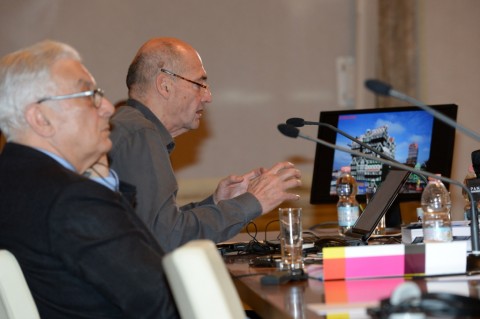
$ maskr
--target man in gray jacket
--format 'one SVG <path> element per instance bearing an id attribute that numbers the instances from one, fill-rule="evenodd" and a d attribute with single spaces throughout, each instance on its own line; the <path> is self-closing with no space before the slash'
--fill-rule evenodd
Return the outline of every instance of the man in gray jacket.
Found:
<path id="1" fill-rule="evenodd" d="M 148 41 L 139 49 L 128 70 L 127 81 L 129 98 L 125 106 L 120 107 L 111 119 L 113 148 L 109 154 L 112 167 L 117 171 L 121 179 L 137 187 L 137 213 L 152 231 L 163 248 L 169 251 L 192 239 L 205 238 L 218 242 L 229 239 L 235 235 L 251 220 L 270 211 L 286 200 L 296 200 L 300 197 L 287 191 L 300 185 L 300 173 L 290 162 L 281 162 L 268 169 L 257 169 L 240 176 L 232 175 L 220 181 L 214 194 L 201 202 L 179 207 L 176 200 L 178 184 L 171 166 L 170 155 L 174 148 L 174 138 L 190 130 L 198 128 L 206 103 L 211 103 L 212 95 L 207 82 L 207 76 L 199 54 L 188 44 L 176 38 L 155 38 Z"/>

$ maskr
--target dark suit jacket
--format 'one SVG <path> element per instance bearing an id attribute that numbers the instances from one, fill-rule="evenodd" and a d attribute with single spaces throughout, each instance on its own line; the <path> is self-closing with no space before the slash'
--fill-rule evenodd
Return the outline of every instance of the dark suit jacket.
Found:
<path id="1" fill-rule="evenodd" d="M 32 148 L 8 142 L 0 156 L 0 247 L 11 251 L 19 261 L 42 318 L 177 318 L 178 314 L 164 275 L 161 260 L 164 253 L 148 230 L 125 201 L 122 196 L 97 183 L 64 168 L 50 157 Z"/>

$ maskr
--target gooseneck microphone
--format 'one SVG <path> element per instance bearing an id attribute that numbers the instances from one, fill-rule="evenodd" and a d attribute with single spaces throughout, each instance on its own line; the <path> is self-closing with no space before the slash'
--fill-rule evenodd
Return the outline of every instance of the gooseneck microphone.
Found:
<path id="1" fill-rule="evenodd" d="M 450 118 L 441 113 L 422 102 L 416 99 L 398 91 L 394 90 L 391 85 L 378 80 L 371 79 L 365 81 L 365 86 L 371 91 L 377 94 L 392 97 L 405 101 L 422 109 L 434 116 L 436 118 L 476 140 L 480 142 L 480 134 L 479 134 L 472 130 L 463 126 Z"/>
<path id="2" fill-rule="evenodd" d="M 326 127 L 342 135 L 352 141 L 358 144 L 384 159 L 397 162 L 397 161 L 392 158 L 384 153 L 380 152 L 369 145 L 359 140 L 345 132 L 346 131 L 341 130 L 330 124 L 321 122 L 315 122 L 305 121 L 301 118 L 291 118 L 286 121 L 286 124 L 291 125 L 295 127 L 302 127 L 305 125 L 314 125 Z"/>
<path id="3" fill-rule="evenodd" d="M 333 149 L 342 151 L 350 154 L 369 159 L 378 161 L 384 164 L 388 165 L 422 176 L 430 177 L 448 183 L 453 184 L 465 190 L 469 197 L 472 204 L 471 207 L 472 218 L 470 223 L 472 252 L 467 256 L 467 271 L 471 274 L 480 272 L 480 262 L 478 258 L 480 255 L 479 246 L 479 233 L 478 218 L 476 208 L 477 205 L 471 192 L 464 184 L 454 180 L 428 172 L 419 170 L 399 163 L 365 154 L 358 152 L 352 150 L 338 145 L 332 144 L 326 141 L 301 134 L 298 128 L 288 124 L 279 124 L 278 129 L 281 133 L 289 137 L 294 138 L 300 137 L 307 140 L 320 144 Z"/>
<path id="4" fill-rule="evenodd" d="M 304 119 L 300 118 L 291 118 L 286 121 L 287 124 L 297 127 L 302 127 L 305 125 L 321 125 L 321 123 L 320 122 L 316 122 L 306 121 Z"/>
<path id="5" fill-rule="evenodd" d="M 426 171 L 422 171 L 400 163 L 385 159 L 380 159 L 377 157 L 352 150 L 348 148 L 330 143 L 321 139 L 314 138 L 307 135 L 301 134 L 299 129 L 291 125 L 285 124 L 278 124 L 278 130 L 286 136 L 293 138 L 302 137 L 300 138 L 306 139 L 333 149 L 342 151 L 356 156 L 378 161 L 384 164 L 408 171 L 415 174 L 430 177 L 441 180 L 447 183 L 451 183 L 459 186 L 465 189 L 469 192 L 463 184 L 457 181 L 432 173 Z"/>

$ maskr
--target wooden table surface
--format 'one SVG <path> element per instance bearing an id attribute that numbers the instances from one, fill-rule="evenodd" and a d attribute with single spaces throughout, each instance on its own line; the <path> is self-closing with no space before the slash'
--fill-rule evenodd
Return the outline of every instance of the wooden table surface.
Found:
<path id="1" fill-rule="evenodd" d="M 479 298 L 480 292 L 480 275 L 472 276 L 450 276 L 423 278 L 410 278 L 398 277 L 345 280 L 323 281 L 315 279 L 287 283 L 279 285 L 263 285 L 260 280 L 262 276 L 277 271 L 277 268 L 251 267 L 248 262 L 256 255 L 223 256 L 242 301 L 250 307 L 264 319 L 309 319 L 324 318 L 333 315 L 344 318 L 370 318 L 365 309 L 378 306 L 382 299 L 389 298 L 394 290 L 406 282 L 414 282 L 423 293 L 436 293 L 440 292 Z M 321 268 L 321 265 L 306 265 L 311 276 L 315 278 L 314 268 Z"/>

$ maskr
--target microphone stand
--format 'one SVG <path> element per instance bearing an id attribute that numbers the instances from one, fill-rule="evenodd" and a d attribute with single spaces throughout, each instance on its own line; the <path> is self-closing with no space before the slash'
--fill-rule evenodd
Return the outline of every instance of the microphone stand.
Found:
<path id="1" fill-rule="evenodd" d="M 392 158 L 391 157 L 380 152 L 371 147 L 367 144 L 357 139 L 345 132 L 341 130 L 330 124 L 326 123 L 318 122 L 317 125 L 326 127 L 338 133 L 351 140 L 352 142 L 357 143 L 363 147 L 369 150 L 373 153 L 376 154 L 382 158 L 391 161 L 398 162 Z M 306 122 L 304 123 L 308 123 L 310 122 Z"/>
<path id="2" fill-rule="evenodd" d="M 480 142 L 480 135 L 474 131 L 471 130 L 455 122 L 455 121 L 441 113 L 435 110 L 429 106 L 409 96 L 395 90 L 390 90 L 390 96 L 398 99 L 403 100 L 421 108 L 439 119 L 445 123 L 455 128 L 474 139 Z"/>
<path id="3" fill-rule="evenodd" d="M 474 139 L 480 142 L 480 135 L 474 131 L 463 126 L 450 118 L 439 112 L 422 102 L 416 99 L 405 94 L 395 90 L 389 85 L 380 81 L 376 80 L 368 80 L 364 83 L 368 89 L 377 94 L 389 96 L 405 101 L 422 109 L 439 119 L 443 122 L 460 131 Z"/>
<path id="4" fill-rule="evenodd" d="M 325 146 L 334 149 L 358 156 L 378 161 L 391 166 L 408 171 L 415 174 L 438 179 L 447 183 L 453 184 L 465 190 L 469 197 L 471 202 L 471 213 L 472 215 L 470 223 L 471 239 L 472 252 L 467 256 L 467 274 L 471 275 L 480 273 L 479 229 L 476 202 L 471 192 L 464 184 L 452 179 L 430 173 L 425 171 L 421 171 L 403 164 L 376 157 L 351 150 L 342 146 L 332 144 L 328 142 L 305 135 L 301 134 L 297 128 L 287 124 L 279 124 L 278 128 L 283 135 L 294 138 L 299 137 Z"/>

